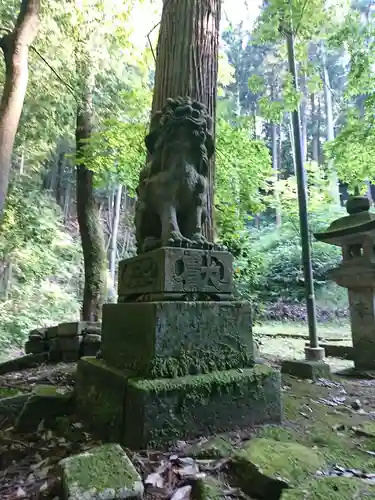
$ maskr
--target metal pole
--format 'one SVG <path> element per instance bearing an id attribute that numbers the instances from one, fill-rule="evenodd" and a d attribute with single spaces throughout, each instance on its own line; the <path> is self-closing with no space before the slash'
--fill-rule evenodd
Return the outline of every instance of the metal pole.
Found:
<path id="1" fill-rule="evenodd" d="M 301 239 L 303 268 L 304 272 L 305 288 L 310 346 L 312 348 L 319 348 L 317 330 L 315 300 L 311 258 L 311 251 L 308 225 L 307 206 L 306 179 L 301 143 L 300 113 L 298 108 L 292 112 L 292 121 L 294 140 L 296 167 L 297 186 L 299 209 L 299 216 Z M 293 78 L 294 89 L 298 92 L 298 80 L 295 60 L 294 41 L 294 36 L 292 30 L 286 33 L 289 70 Z"/>

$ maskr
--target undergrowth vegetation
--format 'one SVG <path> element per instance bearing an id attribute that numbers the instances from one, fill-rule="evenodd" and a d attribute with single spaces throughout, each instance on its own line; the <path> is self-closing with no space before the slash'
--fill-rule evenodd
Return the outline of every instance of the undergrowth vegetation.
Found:
<path id="1" fill-rule="evenodd" d="M 50 194 L 39 189 L 30 178 L 24 177 L 11 185 L 7 200 L 7 206 L 0 236 L 1 277 L 3 295 L 0 302 L 0 345 L 7 347 L 16 345 L 21 347 L 29 330 L 33 328 L 50 325 L 59 321 L 74 320 L 79 317 L 79 297 L 82 269 L 82 261 L 79 238 L 74 237 L 64 226 L 61 211 Z"/>

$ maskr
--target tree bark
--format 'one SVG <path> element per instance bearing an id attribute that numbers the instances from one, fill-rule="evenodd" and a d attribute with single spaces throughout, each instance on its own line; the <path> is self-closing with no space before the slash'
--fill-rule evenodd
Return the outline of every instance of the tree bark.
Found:
<path id="1" fill-rule="evenodd" d="M 15 139 L 23 106 L 28 80 L 28 58 L 29 48 L 37 36 L 40 24 L 40 0 L 22 0 L 19 14 L 13 31 L 7 32 L 0 40 L 0 48 L 2 49 L 5 63 L 5 82 L 0 105 L 0 218 L 2 217 L 8 188 L 11 163 Z"/>
<path id="2" fill-rule="evenodd" d="M 167 98 L 174 98 L 178 96 L 188 96 L 205 104 L 215 124 L 217 85 L 219 34 L 219 26 L 221 11 L 221 0 L 180 0 L 176 1 L 164 0 L 157 50 L 156 63 L 155 83 L 152 107 L 152 115 L 165 105 Z M 211 159 L 209 173 L 208 216 L 203 228 L 204 233 L 207 238 L 212 240 L 214 236 L 213 206 L 215 175 L 215 158 Z"/>
<path id="3" fill-rule="evenodd" d="M 99 321 L 101 317 L 102 307 L 106 297 L 107 270 L 104 237 L 100 219 L 98 205 L 95 198 L 93 182 L 94 174 L 80 161 L 76 165 L 77 183 L 76 189 L 77 201 L 77 214 L 82 244 L 84 263 L 84 280 L 83 303 L 81 315 L 83 321 Z M 83 97 L 83 103 L 77 108 L 76 139 L 76 156 L 81 161 L 84 144 L 91 136 L 93 126 L 92 119 L 93 114 L 91 88 L 89 88 Z"/>

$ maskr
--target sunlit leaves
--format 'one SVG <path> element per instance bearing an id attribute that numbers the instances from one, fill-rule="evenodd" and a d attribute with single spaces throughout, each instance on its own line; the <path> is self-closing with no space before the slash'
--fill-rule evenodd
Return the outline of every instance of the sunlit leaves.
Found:
<path id="1" fill-rule="evenodd" d="M 217 129 L 216 185 L 216 202 L 222 209 L 233 210 L 238 214 L 239 219 L 243 222 L 243 217 L 249 210 L 256 211 L 261 205 L 259 188 L 265 188 L 271 173 L 270 157 L 268 150 L 262 142 L 251 140 L 248 126 L 234 127 L 220 119 Z"/>

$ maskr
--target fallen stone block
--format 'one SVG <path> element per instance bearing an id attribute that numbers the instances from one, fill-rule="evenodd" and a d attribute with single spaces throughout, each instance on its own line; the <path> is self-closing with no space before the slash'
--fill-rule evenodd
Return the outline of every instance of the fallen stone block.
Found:
<path id="1" fill-rule="evenodd" d="M 32 330 L 31 330 L 28 335 L 28 338 L 31 340 L 35 340 L 39 339 L 44 340 L 46 337 L 47 328 L 40 328 Z"/>
<path id="2" fill-rule="evenodd" d="M 28 354 L 42 353 L 48 350 L 48 344 L 42 339 L 38 339 L 32 338 L 25 342 L 25 353 Z"/>
<path id="3" fill-rule="evenodd" d="M 31 395 L 23 407 L 15 422 L 15 428 L 16 432 L 25 433 L 30 433 L 36 430 L 43 419 L 48 425 L 48 420 L 53 419 L 59 416 L 70 414 L 73 410 L 74 406 L 73 401 L 73 390 L 62 387 L 47 385 L 37 385 L 34 389 Z"/>
<path id="4" fill-rule="evenodd" d="M 352 346 L 348 346 L 333 344 L 329 344 L 321 343 L 320 345 L 323 349 L 324 347 L 326 357 L 334 357 L 351 360 L 354 360 L 354 349 Z"/>
<path id="5" fill-rule="evenodd" d="M 77 322 L 63 323 L 59 324 L 57 328 L 57 336 L 62 337 L 73 337 L 82 335 L 84 331 L 85 332 L 100 333 L 101 331 L 101 323 L 97 322 L 88 322 L 80 321 L 82 322 Z"/>
<path id="6" fill-rule="evenodd" d="M 0 401 L 0 416 L 5 417 L 9 419 L 14 420 L 21 411 L 23 407 L 28 400 L 31 395 L 27 393 L 25 394 L 20 394 L 9 397 L 1 398 Z"/>
<path id="7" fill-rule="evenodd" d="M 291 375 L 301 379 L 307 379 L 316 380 L 320 378 L 330 379 L 331 375 L 330 366 L 322 361 L 294 360 L 285 360 L 282 362 L 281 371 L 282 373 Z"/>
<path id="8" fill-rule="evenodd" d="M 64 495 L 64 499 L 69 500 L 110 500 L 131 499 L 142 498 L 144 489 L 142 480 L 126 453 L 119 444 L 106 444 L 101 446 L 80 454 L 63 459 L 59 463 L 62 479 Z"/>
<path id="9" fill-rule="evenodd" d="M 0 363 L 0 375 L 12 372 L 26 369 L 30 368 L 34 368 L 48 361 L 49 356 L 47 352 L 41 353 L 29 354 L 22 356 Z"/>
<path id="10" fill-rule="evenodd" d="M 70 336 L 68 337 L 57 337 L 57 343 L 56 348 L 62 352 L 67 351 L 76 351 L 78 354 L 82 340 L 82 336 Z"/>
<path id="11" fill-rule="evenodd" d="M 57 336 L 58 328 L 57 326 L 51 326 L 53 327 L 49 327 L 46 329 L 46 333 L 45 335 L 46 339 L 51 339 L 56 337 Z"/>
<path id="12" fill-rule="evenodd" d="M 249 369 L 218 372 L 203 375 L 189 376 L 172 379 L 129 379 L 126 388 L 125 431 L 122 442 L 131 449 L 143 449 L 149 446 L 164 445 L 180 438 L 189 439 L 225 432 L 262 423 L 280 423 L 282 416 L 282 409 L 280 395 L 280 373 L 261 365 Z"/>
<path id="13" fill-rule="evenodd" d="M 241 489 L 249 496 L 264 500 L 279 500 L 284 490 L 290 487 L 297 486 L 303 481 L 325 467 L 324 457 L 317 452 L 300 444 L 291 442 L 284 442 L 263 438 L 257 438 L 249 441 L 244 448 L 235 455 L 231 464 L 231 472 Z"/>

